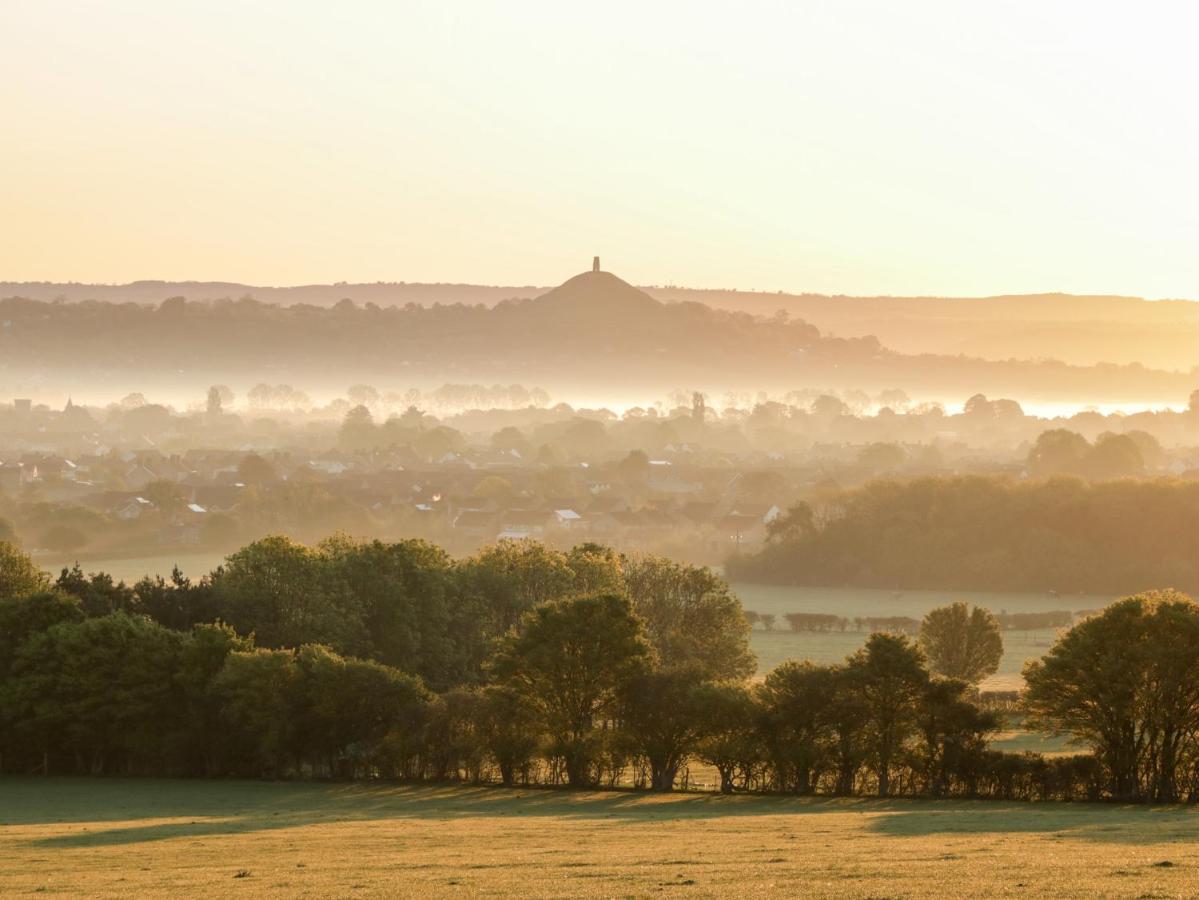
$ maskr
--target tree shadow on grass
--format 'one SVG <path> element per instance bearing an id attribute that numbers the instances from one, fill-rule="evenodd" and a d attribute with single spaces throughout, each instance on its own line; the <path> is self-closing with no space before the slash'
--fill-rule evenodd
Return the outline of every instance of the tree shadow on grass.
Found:
<path id="1" fill-rule="evenodd" d="M 867 828 L 871 833 L 900 837 L 994 834 L 1038 834 L 1050 837 L 1127 844 L 1194 842 L 1199 831 L 1199 810 L 1181 806 L 1157 806 L 1104 803 L 1011 803 L 987 801 L 912 801 L 911 807 L 901 812 L 875 818 Z"/>
<path id="2" fill-rule="evenodd" d="M 401 830 L 404 822 L 547 817 L 573 821 L 669 822 L 756 817 L 791 817 L 833 814 L 865 816 L 861 826 L 866 832 L 897 837 L 1031 833 L 1118 843 L 1152 843 L 1193 838 L 1199 814 L 1188 809 L 1087 804 L 770 797 L 685 793 L 657 795 L 629 791 L 581 792 L 540 788 L 258 782 L 225 780 L 79 779 L 31 779 L 0 780 L 0 823 L 102 825 L 36 840 L 35 845 L 48 848 L 95 847 L 239 834 L 347 822 L 394 821 Z"/>

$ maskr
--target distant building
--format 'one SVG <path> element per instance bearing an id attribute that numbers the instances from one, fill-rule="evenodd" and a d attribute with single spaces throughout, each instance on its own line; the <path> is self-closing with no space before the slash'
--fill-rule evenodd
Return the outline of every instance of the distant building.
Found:
<path id="1" fill-rule="evenodd" d="M 593 259 L 593 272 L 600 272 L 600 257 L 596 255 Z"/>
<path id="2" fill-rule="evenodd" d="M 578 529 L 582 524 L 583 518 L 579 513 L 572 509 L 567 508 L 565 509 L 555 509 L 554 514 L 555 524 L 559 527 L 565 529 Z"/>

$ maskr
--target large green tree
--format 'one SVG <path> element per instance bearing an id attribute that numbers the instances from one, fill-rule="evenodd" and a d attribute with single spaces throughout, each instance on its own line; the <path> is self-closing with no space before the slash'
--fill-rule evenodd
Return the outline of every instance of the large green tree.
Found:
<path id="1" fill-rule="evenodd" d="M 934 679 L 926 685 L 916 714 L 916 730 L 919 737 L 918 757 L 923 761 L 924 791 L 936 797 L 944 797 L 950 792 L 952 778 L 956 775 L 967 784 L 967 793 L 973 794 L 982 760 L 987 748 L 987 737 L 999 724 L 995 713 L 982 710 L 965 698 L 970 686 L 965 682 L 949 679 Z"/>
<path id="2" fill-rule="evenodd" d="M 696 567 L 655 556 L 633 554 L 622 559 L 622 582 L 634 610 L 645 622 L 647 637 L 657 652 L 661 666 L 687 668 L 701 673 L 703 677 L 716 680 L 748 677 L 755 669 L 755 659 L 748 643 L 750 628 L 740 604 L 725 581 L 706 567 Z"/>
<path id="3" fill-rule="evenodd" d="M 255 776 L 280 777 L 295 763 L 298 748 L 297 733 L 300 726 L 302 697 L 300 686 L 301 676 L 293 650 L 259 649 L 231 652 L 213 683 L 213 689 L 220 701 L 222 727 L 225 737 L 226 766 L 231 773 Z"/>
<path id="4" fill-rule="evenodd" d="M 634 747 L 648 764 L 651 790 L 668 792 L 673 789 L 679 771 L 693 752 L 705 729 L 703 703 L 706 698 L 701 674 L 693 670 L 673 668 L 646 672 L 631 679 L 624 692 L 621 719 Z"/>
<path id="5" fill-rule="evenodd" d="M 769 672 L 760 688 L 759 697 L 764 710 L 763 726 L 767 747 L 780 788 L 802 794 L 812 793 L 821 770 L 830 756 L 833 732 L 830 722 L 829 707 L 837 687 L 836 670 L 808 662 L 787 661 Z"/>
<path id="6" fill-rule="evenodd" d="M 0 541 L 0 599 L 17 598 L 28 595 L 47 588 L 50 583 L 49 575 L 33 563 L 32 559 L 10 542 Z"/>
<path id="7" fill-rule="evenodd" d="M 1029 662 L 1025 667 L 1026 703 L 1033 724 L 1067 734 L 1092 746 L 1109 774 L 1112 794 L 1119 799 L 1172 801 L 1178 798 L 1178 780 L 1185 752 L 1195 753 L 1199 721 L 1199 606 L 1187 596 L 1171 590 L 1134 595 L 1112 604 L 1099 615 L 1084 620 L 1062 636 L 1043 659 Z"/>
<path id="8" fill-rule="evenodd" d="M 459 592 L 453 560 L 438 547 L 421 540 L 406 540 L 394 543 L 353 541 L 341 535 L 322 542 L 319 549 L 335 583 L 350 600 L 349 606 L 361 615 L 365 635 L 359 653 L 420 677 L 438 691 L 478 679 L 494 633 L 486 633 L 482 626 L 486 620 L 479 607 L 479 597 Z"/>
<path id="9" fill-rule="evenodd" d="M 478 725 L 480 738 L 494 761 L 504 785 L 510 786 L 515 783 L 519 774 L 527 774 L 541 740 L 540 724 L 534 711 L 518 692 L 505 685 L 487 685 L 482 691 Z"/>
<path id="10" fill-rule="evenodd" d="M 731 794 L 737 788 L 739 774 L 742 787 L 748 781 L 762 754 L 759 725 L 762 711 L 754 695 L 745 684 L 726 682 L 706 684 L 699 688 L 698 706 L 702 719 L 702 735 L 696 747 L 696 757 L 716 768 L 719 776 L 721 794 Z"/>
<path id="11" fill-rule="evenodd" d="M 989 610 L 977 606 L 972 609 L 965 603 L 957 602 L 930 611 L 921 622 L 918 641 L 932 671 L 939 675 L 976 685 L 997 671 L 1003 652 L 1002 638 L 999 623 Z"/>
<path id="12" fill-rule="evenodd" d="M 869 756 L 870 748 L 868 740 L 871 711 L 864 693 L 864 674 L 860 666 L 846 665 L 832 667 L 833 689 L 826 712 L 828 722 L 833 738 L 831 753 L 834 765 L 835 779 L 834 792 L 842 797 L 854 794 L 859 775 Z"/>
<path id="13" fill-rule="evenodd" d="M 393 728 L 406 722 L 409 728 L 428 703 L 428 694 L 419 679 L 373 661 L 343 657 L 319 645 L 305 645 L 296 652 L 296 664 L 298 678 L 295 729 L 295 751 L 316 771 L 332 775 L 349 777 L 367 772 L 382 752 L 383 743 Z"/>
<path id="14" fill-rule="evenodd" d="M 492 634 L 499 635 L 516 625 L 524 614 L 539 604 L 569 596 L 576 588 L 575 576 L 564 554 L 532 539 L 519 541 L 503 541 L 485 548 L 462 562 L 459 573 L 463 592 L 487 619 L 483 627 Z"/>
<path id="15" fill-rule="evenodd" d="M 175 674 L 183 706 L 180 725 L 171 737 L 172 755 L 179 760 L 183 770 L 191 774 L 212 776 L 222 774 L 222 753 L 226 744 L 221 712 L 221 696 L 214 689 L 214 682 L 222 670 L 229 655 L 234 652 L 245 652 L 252 649 L 252 641 L 235 633 L 227 624 L 196 624 L 181 647 Z"/>
<path id="16" fill-rule="evenodd" d="M 589 786 L 593 781 L 593 764 L 599 748 L 601 725 L 614 719 L 619 698 L 633 679 L 649 668 L 653 654 L 627 598 L 612 593 L 548 602 L 526 613 L 519 630 L 508 635 L 492 665 L 495 676 L 522 697 L 535 714 L 542 729 L 552 738 L 554 752 L 561 757 L 571 786 Z"/>
<path id="17" fill-rule="evenodd" d="M 867 714 L 866 742 L 880 797 L 889 797 L 892 771 L 914 727 L 922 693 L 928 682 L 928 674 L 919 648 L 903 635 L 877 633 L 870 636 L 865 647 L 852 656 L 848 666 L 856 671 L 860 692 Z"/>
<path id="18" fill-rule="evenodd" d="M 77 622 L 64 621 L 26 640 L 17 651 L 11 668 L 7 707 L 16 726 L 49 749 L 52 743 L 74 755 L 77 770 L 103 773 L 141 766 L 160 768 L 164 762 L 164 735 L 177 727 L 182 705 L 174 676 L 184 637 L 145 618 L 117 613 Z"/>
<path id="19" fill-rule="evenodd" d="M 327 554 L 316 548 L 307 547 L 280 536 L 270 536 L 250 544 L 228 557 L 224 566 L 213 574 L 212 584 L 222 619 L 234 626 L 240 634 L 253 634 L 257 643 L 265 647 L 294 647 L 306 643 L 323 643 L 340 652 L 357 653 L 365 648 L 367 640 L 361 604 L 338 575 Z"/>

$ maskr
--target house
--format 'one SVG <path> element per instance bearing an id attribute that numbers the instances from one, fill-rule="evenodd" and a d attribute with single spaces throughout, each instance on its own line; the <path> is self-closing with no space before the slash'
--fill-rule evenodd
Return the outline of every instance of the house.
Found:
<path id="1" fill-rule="evenodd" d="M 538 538 L 543 535 L 552 518 L 550 512 L 535 510 L 507 510 L 500 517 L 500 531 L 497 536 L 497 540 L 517 540 L 527 538 Z"/>
<path id="2" fill-rule="evenodd" d="M 729 515 L 744 516 L 755 518 L 759 520 L 764 524 L 768 524 L 778 518 L 782 512 L 779 506 L 775 504 L 757 504 L 751 503 L 747 504 L 737 503 L 729 511 Z"/>
<path id="3" fill-rule="evenodd" d="M 137 462 L 128 468 L 124 474 L 123 479 L 126 486 L 134 490 L 140 490 L 159 478 L 158 474 L 143 463 Z"/>
<path id="4" fill-rule="evenodd" d="M 138 519 L 145 513 L 153 509 L 155 504 L 141 496 L 135 496 L 120 503 L 112 509 L 112 514 L 115 518 L 125 521 L 130 521 Z"/>
<path id="5" fill-rule="evenodd" d="M 453 520 L 452 527 L 465 536 L 479 540 L 484 540 L 494 535 L 497 527 L 497 512 L 479 509 L 466 509 L 459 512 Z"/>
<path id="6" fill-rule="evenodd" d="M 236 482 L 232 484 L 203 485 L 194 487 L 191 492 L 190 501 L 202 507 L 209 512 L 228 512 L 236 509 L 246 485 Z"/>
<path id="7" fill-rule="evenodd" d="M 564 530 L 580 530 L 585 524 L 583 518 L 579 513 L 572 509 L 567 508 L 565 509 L 555 509 L 553 513 L 555 524 L 560 528 Z"/>

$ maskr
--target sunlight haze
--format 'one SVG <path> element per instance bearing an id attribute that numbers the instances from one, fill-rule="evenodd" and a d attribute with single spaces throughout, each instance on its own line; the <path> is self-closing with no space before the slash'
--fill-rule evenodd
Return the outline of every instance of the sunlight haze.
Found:
<path id="1" fill-rule="evenodd" d="M 614 3 L 595 5 L 545 3 L 153 3 L 8 2 L 0 10 L 0 111 L 16 128 L 0 146 L 0 254 L 7 279 L 118 282 L 147 278 L 236 280 L 256 284 L 386 280 L 553 284 L 581 270 L 594 252 L 630 283 L 866 294 L 991 294 L 1056 290 L 1199 298 L 1199 183 L 1193 177 L 1196 125 L 1194 13 L 1178 3 L 1142 6 L 1072 3 Z"/>
<path id="2" fill-rule="evenodd" d="M 0 0 L 0 701 L 0 896 L 111 897 L 730 898 L 1199 897 L 1199 202 L 1194 5 L 936 0 L 660 1 Z"/>

